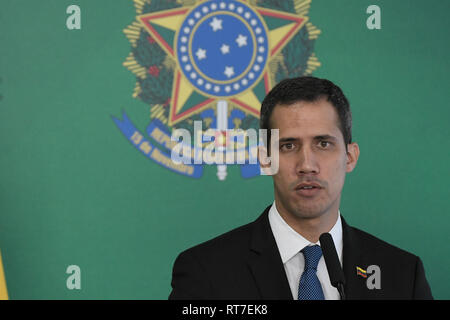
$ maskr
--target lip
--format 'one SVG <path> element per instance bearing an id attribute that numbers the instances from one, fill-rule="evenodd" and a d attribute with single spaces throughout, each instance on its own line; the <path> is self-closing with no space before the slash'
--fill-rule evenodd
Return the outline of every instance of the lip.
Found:
<path id="1" fill-rule="evenodd" d="M 297 185 L 294 190 L 296 193 L 297 194 L 306 197 L 312 197 L 316 195 L 323 189 L 319 184 L 312 182 L 305 182 Z M 309 186 L 314 187 L 311 189 L 302 189 L 302 187 L 306 187 Z"/>

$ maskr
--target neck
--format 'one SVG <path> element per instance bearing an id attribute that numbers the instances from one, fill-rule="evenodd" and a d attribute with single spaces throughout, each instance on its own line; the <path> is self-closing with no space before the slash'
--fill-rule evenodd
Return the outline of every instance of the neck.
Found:
<path id="1" fill-rule="evenodd" d="M 329 232 L 337 222 L 338 216 L 339 200 L 337 206 L 333 205 L 326 211 L 317 215 L 313 217 L 303 217 L 294 214 L 285 209 L 281 203 L 276 202 L 276 207 L 280 215 L 290 227 L 306 239 L 312 243 L 317 243 L 321 234 Z"/>

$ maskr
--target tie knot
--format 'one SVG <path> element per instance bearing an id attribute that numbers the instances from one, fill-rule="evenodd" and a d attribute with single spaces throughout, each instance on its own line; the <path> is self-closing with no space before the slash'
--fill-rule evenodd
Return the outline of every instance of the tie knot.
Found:
<path id="1" fill-rule="evenodd" d="M 308 246 L 303 249 L 302 252 L 304 254 L 305 262 L 305 269 L 311 269 L 317 270 L 317 267 L 320 259 L 322 255 L 322 251 L 320 246 L 319 245 L 315 245 L 313 246 Z"/>

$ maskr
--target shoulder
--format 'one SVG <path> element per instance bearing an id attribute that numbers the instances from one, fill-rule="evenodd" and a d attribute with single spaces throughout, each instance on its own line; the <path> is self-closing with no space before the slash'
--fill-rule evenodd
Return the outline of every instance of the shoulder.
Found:
<path id="1" fill-rule="evenodd" d="M 252 245 L 252 242 L 256 236 L 266 235 L 271 232 L 269 223 L 268 214 L 271 204 L 260 214 L 258 218 L 254 221 L 231 230 L 205 242 L 204 242 L 182 252 L 181 254 L 189 254 L 205 256 L 216 256 L 218 252 L 222 255 L 231 254 L 235 256 L 240 253 L 247 252 Z"/>
<path id="2" fill-rule="evenodd" d="M 248 251 L 253 226 L 255 222 L 252 222 L 234 229 L 209 240 L 192 247 L 182 252 L 179 256 L 192 256 L 198 259 L 215 259 L 218 257 L 222 257 L 232 253 L 236 255 L 244 251 L 245 247 Z"/>
<path id="3" fill-rule="evenodd" d="M 216 265 L 222 263 L 234 263 L 239 264 L 243 263 L 253 245 L 255 238 L 265 237 L 267 241 L 267 235 L 271 233 L 268 217 L 268 213 L 271 206 L 268 206 L 256 220 L 227 232 L 220 235 L 212 239 L 185 250 L 178 256 L 177 260 L 194 260 L 204 265 Z"/>
<path id="4" fill-rule="evenodd" d="M 172 284 L 173 290 L 170 298 L 183 298 L 235 296 L 245 287 L 253 294 L 252 287 L 248 281 L 252 278 L 248 266 L 248 258 L 253 236 L 263 230 L 267 229 L 265 224 L 267 217 L 264 212 L 257 220 L 229 231 L 214 238 L 190 248 L 180 253 L 176 259 L 173 268 Z"/>
<path id="5" fill-rule="evenodd" d="M 364 253 L 369 254 L 374 257 L 377 257 L 383 260 L 387 261 L 392 260 L 398 263 L 413 264 L 413 265 L 417 262 L 418 258 L 416 255 L 387 242 L 379 238 L 360 229 L 354 227 L 348 226 L 353 238 L 352 241 L 356 242 L 358 246 Z"/>
<path id="6" fill-rule="evenodd" d="M 374 281 L 378 281 L 379 287 L 375 288 L 383 290 L 362 290 L 364 298 L 377 299 L 432 299 L 432 295 L 431 290 L 425 276 L 425 271 L 421 259 L 416 255 L 380 239 L 377 237 L 359 229 L 345 225 L 344 237 L 344 268 L 347 272 L 346 275 L 356 289 L 362 283 L 354 271 L 355 266 L 366 268 L 369 273 L 378 274 Z M 347 266 L 345 264 L 346 254 L 347 256 Z"/>

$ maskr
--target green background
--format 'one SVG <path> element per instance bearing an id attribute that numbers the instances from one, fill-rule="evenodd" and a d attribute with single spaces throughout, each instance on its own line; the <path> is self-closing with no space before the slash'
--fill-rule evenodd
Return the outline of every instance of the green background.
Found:
<path id="1" fill-rule="evenodd" d="M 238 167 L 229 167 L 227 181 L 218 181 L 215 166 L 207 167 L 201 179 L 191 179 L 165 169 L 136 151 L 117 128 L 111 117 L 120 117 L 123 109 L 138 128 L 145 128 L 149 121 L 149 107 L 132 96 L 136 77 L 121 65 L 130 51 L 130 45 L 122 30 L 134 20 L 136 14 L 132 1 L 89 0 L 79 1 L 47 0 L 42 1 L 2 0 L 0 14 L 0 41 L 1 45 L 0 78 L 0 244 L 10 299 L 166 299 L 170 291 L 171 270 L 175 257 L 185 249 L 255 219 L 273 199 L 271 177 L 241 179 Z M 313 1 L 309 13 L 310 21 L 322 31 L 316 42 L 315 52 L 322 65 L 313 75 L 328 78 L 341 86 L 351 102 L 354 122 L 353 135 L 362 150 L 357 168 L 347 176 L 341 203 L 341 212 L 349 223 L 421 257 L 435 298 L 450 299 L 449 214 L 449 91 L 449 1 L 367 1 L 363 0 Z M 70 31 L 66 27 L 66 9 L 71 3 L 81 6 L 82 29 Z M 72 263 L 81 267 L 81 290 L 67 290 L 65 269 Z M 380 5 L 382 30 L 368 30 L 366 8 L 372 4 Z"/>

